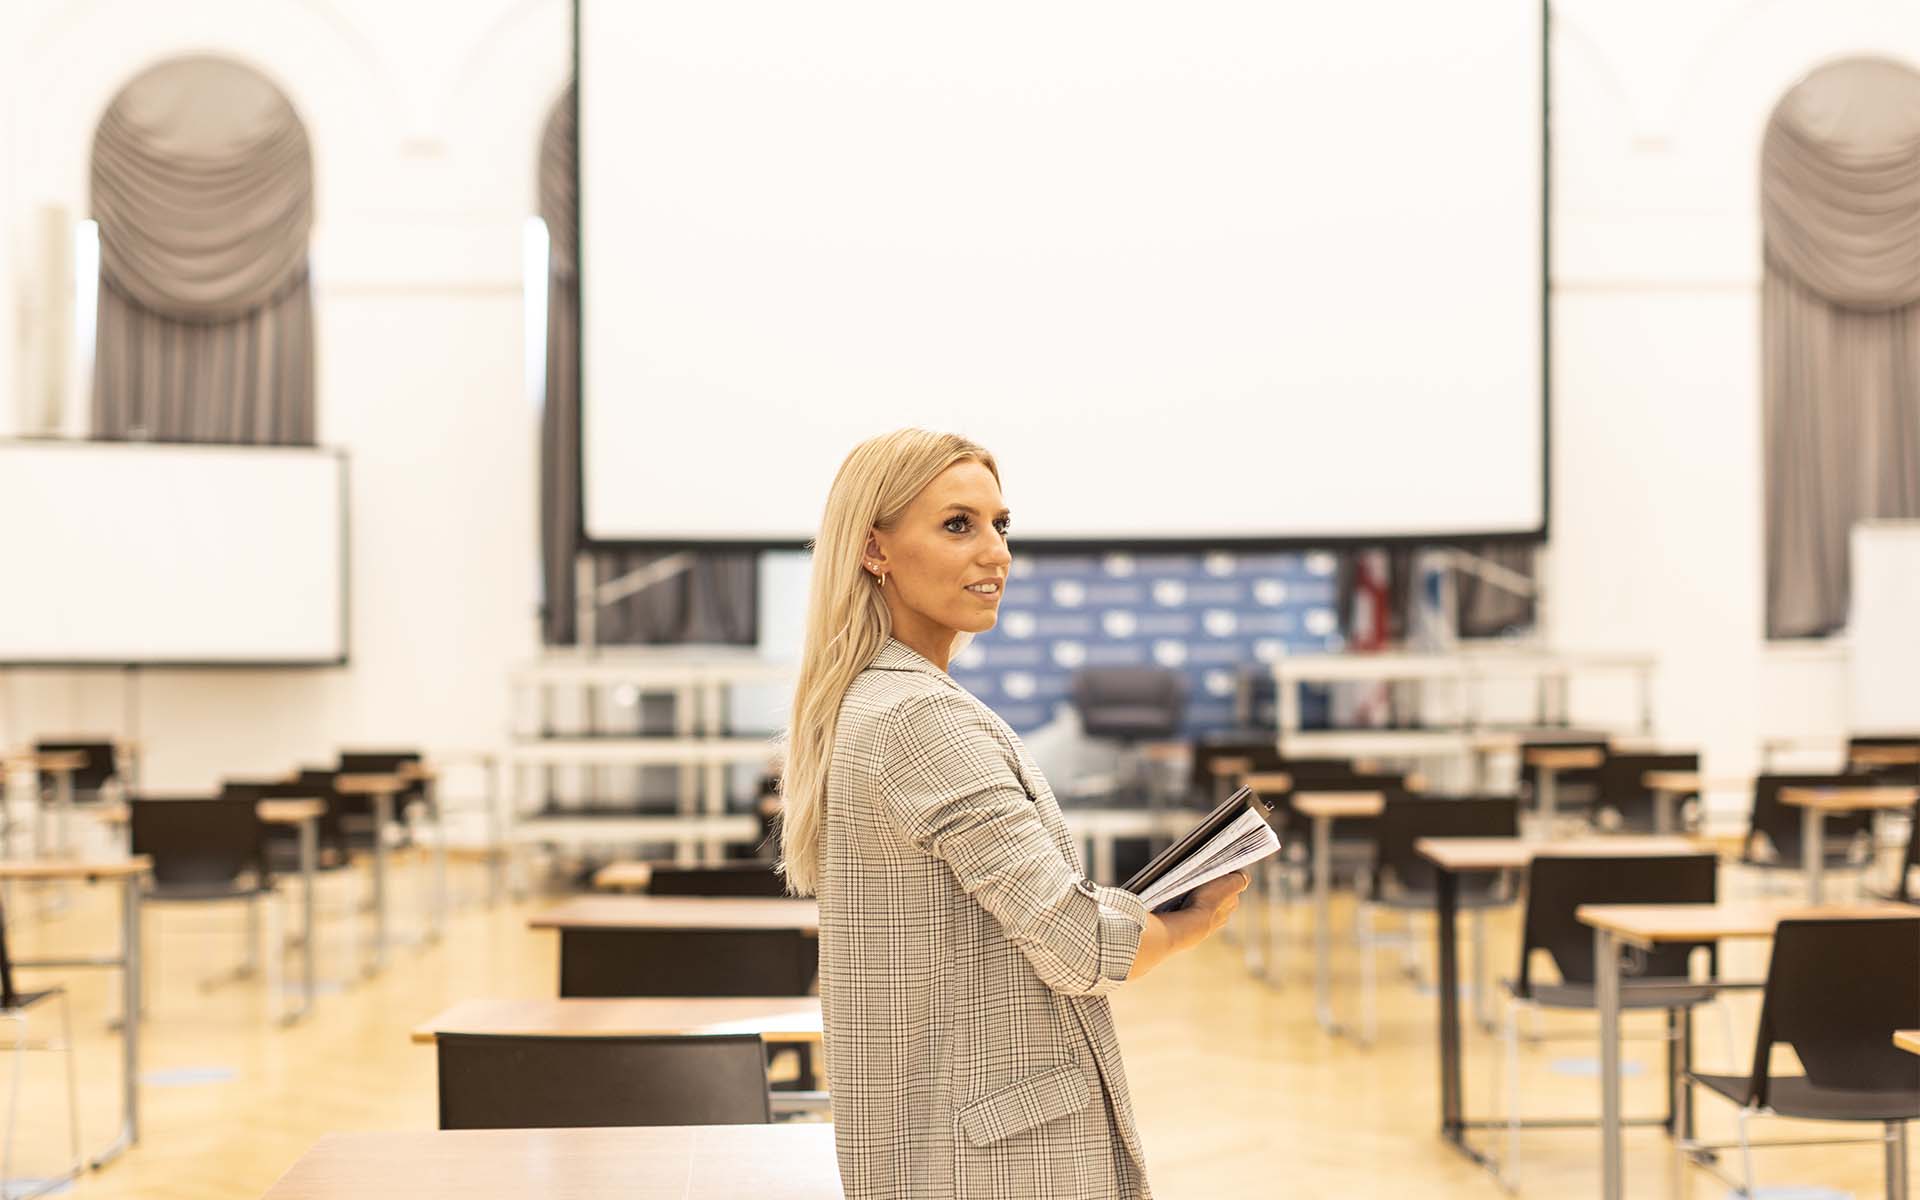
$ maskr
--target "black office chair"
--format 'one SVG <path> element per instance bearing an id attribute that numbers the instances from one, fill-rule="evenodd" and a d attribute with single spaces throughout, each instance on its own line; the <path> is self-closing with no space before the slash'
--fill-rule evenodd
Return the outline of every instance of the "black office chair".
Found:
<path id="1" fill-rule="evenodd" d="M 1594 822 L 1602 831 L 1638 834 L 1656 833 L 1656 810 L 1653 792 L 1645 785 L 1644 776 L 1651 771 L 1699 772 L 1701 757 L 1697 754 L 1610 753 L 1594 774 L 1597 794 L 1594 803 Z M 1695 827 L 1699 824 L 1698 795 L 1674 796 L 1676 822 L 1673 833 Z"/>
<path id="2" fill-rule="evenodd" d="M 1863 772 L 1835 774 L 1762 774 L 1755 778 L 1749 829 L 1742 846 L 1741 864 L 1765 872 L 1801 872 L 1804 866 L 1803 809 L 1783 804 L 1779 794 L 1786 787 L 1852 787 L 1873 786 L 1879 781 Z M 1868 864 L 1872 826 L 1871 812 L 1828 813 L 1823 825 L 1823 864 L 1826 870 L 1863 870 Z"/>
<path id="3" fill-rule="evenodd" d="M 274 881 L 266 866 L 264 828 L 250 799 L 229 797 L 173 797 L 135 796 L 128 798 L 132 853 L 152 858 L 152 870 L 145 894 L 148 903 L 177 904 L 204 904 L 240 901 L 247 904 L 247 952 L 244 964 L 234 975 L 248 977 L 258 968 L 261 907 L 271 896 Z"/>
<path id="4" fill-rule="evenodd" d="M 1526 1008 L 1597 1012 L 1594 930 L 1577 919 L 1577 908 L 1589 904 L 1713 903 L 1717 897 L 1717 858 L 1709 853 L 1660 857 L 1537 855 L 1528 871 L 1520 962 L 1517 977 L 1506 984 L 1510 1002 L 1505 1009 L 1502 1093 L 1508 1098 L 1507 1143 L 1504 1168 L 1510 1188 L 1517 1174 L 1518 1131 L 1527 1125 L 1518 1112 L 1519 1011 Z M 1717 948 L 1713 943 L 1685 943 L 1624 952 L 1621 1006 L 1623 1011 L 1665 1011 L 1667 1019 L 1669 1097 L 1674 1094 L 1673 1082 L 1691 1067 L 1692 1010 L 1714 998 L 1718 989 Z M 1656 1121 L 1630 1120 L 1629 1124 L 1656 1123 L 1691 1134 L 1689 1114 L 1672 1111 Z M 1692 985 L 1690 962 L 1693 952 L 1704 947 L 1708 958 L 1708 982 Z M 1541 953 L 1552 959 L 1559 981 L 1540 981 L 1533 972 L 1534 961 Z M 1669 984 L 1653 991 L 1634 989 L 1633 983 Z M 1591 1033 L 1578 1036 L 1591 1044 Z"/>
<path id="5" fill-rule="evenodd" d="M 743 1124 L 764 1124 L 772 1121 L 764 1049 L 759 1035 L 725 1035 L 600 1037 L 449 1034 L 437 1035 L 439 1122 L 441 1130 Z"/>
<path id="6" fill-rule="evenodd" d="M 1177 737 L 1185 716 L 1186 696 L 1184 677 L 1179 672 L 1159 667 L 1087 667 L 1074 672 L 1069 694 L 1084 732 L 1088 737 L 1118 741 L 1123 755 L 1117 796 L 1134 795 L 1137 800 L 1145 800 L 1144 775 L 1137 754 L 1138 742 Z"/>
<path id="7" fill-rule="evenodd" d="M 787 895 L 784 877 L 771 863 L 741 861 L 705 866 L 684 866 L 656 864 L 651 867 L 646 891 L 651 895 L 669 896 L 778 898 Z"/>
<path id="8" fill-rule="evenodd" d="M 1920 919 L 1794 919 L 1782 921 L 1776 931 L 1751 1071 L 1742 1075 L 1689 1073 L 1687 1079 L 1738 1105 L 1738 1142 L 1745 1174 L 1742 1195 L 1755 1196 L 1748 1119 L 1759 1114 L 1812 1121 L 1881 1123 L 1886 1165 L 1888 1197 L 1907 1196 L 1906 1123 L 1920 1119 L 1920 1061 L 1891 1042 L 1895 1030 L 1920 1028 Z M 1805 1072 L 1798 1075 L 1774 1075 L 1771 1062 L 1774 1045 L 1791 1044 Z M 1676 1148 L 1685 1160 L 1707 1167 L 1701 1152 L 1731 1147 L 1684 1141 Z M 1796 1139 L 1791 1145 L 1815 1144 Z"/>
<path id="9" fill-rule="evenodd" d="M 27 1049 L 62 1050 L 65 1059 L 70 1150 L 70 1168 L 56 1176 L 42 1180 L 38 1187 L 14 1195 L 24 1200 L 61 1190 L 66 1183 L 82 1174 L 87 1169 L 80 1138 L 76 1073 L 69 1001 L 64 988 L 56 986 L 27 993 L 16 988 L 6 937 L 5 910 L 0 908 L 0 1019 L 13 1023 L 14 1077 L 9 1093 L 18 1101 L 24 1064 L 19 1053 Z M 58 1000 L 62 1033 L 58 1042 L 33 1043 L 29 1037 L 29 1012 L 45 1002 Z M 15 1119 L 7 1119 L 4 1151 L 0 1153 L 0 1192 L 15 1178 L 13 1167 Z"/>
<path id="10" fill-rule="evenodd" d="M 1359 911 L 1357 936 L 1362 964 L 1362 1044 L 1372 1044 L 1377 1032 L 1377 948 L 1390 944 L 1413 946 L 1411 925 L 1404 934 L 1383 937 L 1374 930 L 1374 918 L 1381 909 L 1408 913 L 1437 911 L 1437 872 L 1433 863 L 1415 850 L 1417 841 L 1432 837 L 1515 837 L 1519 834 L 1517 797 L 1484 796 L 1458 797 L 1391 794 L 1375 824 L 1374 855 Z M 1504 872 L 1464 872 L 1459 879 L 1458 906 L 1470 914 L 1472 974 L 1475 984 L 1476 1014 L 1484 1028 L 1493 1026 L 1486 966 L 1485 912 L 1515 903 L 1514 887 Z"/>

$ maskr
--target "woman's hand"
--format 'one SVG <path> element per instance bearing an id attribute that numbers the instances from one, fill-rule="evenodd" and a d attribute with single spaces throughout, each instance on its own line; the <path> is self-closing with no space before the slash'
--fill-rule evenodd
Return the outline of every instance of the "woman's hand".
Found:
<path id="1" fill-rule="evenodd" d="M 1197 945 L 1224 925 L 1238 905 L 1240 893 L 1251 883 L 1246 872 L 1232 872 L 1193 890 L 1189 906 L 1164 914 L 1150 913 L 1128 980 L 1140 978 L 1170 955 Z"/>

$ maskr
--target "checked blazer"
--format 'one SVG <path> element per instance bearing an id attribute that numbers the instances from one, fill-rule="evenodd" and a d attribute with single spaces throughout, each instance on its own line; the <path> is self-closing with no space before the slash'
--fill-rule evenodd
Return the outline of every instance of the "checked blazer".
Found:
<path id="1" fill-rule="evenodd" d="M 1130 973 L 1147 911 L 1131 893 L 1089 883 L 1051 790 L 1011 729 L 943 671 L 896 639 L 889 639 L 843 698 L 832 749 L 817 894 L 820 908 L 820 978 L 826 1061 L 843 1186 L 851 1200 L 1127 1200 L 1151 1196 L 1107 995 Z"/>

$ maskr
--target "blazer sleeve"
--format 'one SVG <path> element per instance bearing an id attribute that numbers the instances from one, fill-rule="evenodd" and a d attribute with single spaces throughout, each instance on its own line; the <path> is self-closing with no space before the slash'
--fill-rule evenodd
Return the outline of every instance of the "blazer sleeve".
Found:
<path id="1" fill-rule="evenodd" d="M 965 696 L 946 690 L 910 699 L 893 710 L 887 727 L 879 770 L 882 807 L 908 842 L 949 864 L 962 888 L 997 920 L 1051 990 L 1071 995 L 1103 995 L 1117 988 L 1131 970 L 1148 914 L 1138 898 L 1120 889 L 1097 885 L 1075 872 L 1052 840 L 989 723 Z"/>

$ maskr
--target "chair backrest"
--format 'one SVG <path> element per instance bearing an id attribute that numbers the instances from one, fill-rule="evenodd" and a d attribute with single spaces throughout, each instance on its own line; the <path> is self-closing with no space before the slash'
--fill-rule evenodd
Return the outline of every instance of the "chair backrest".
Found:
<path id="1" fill-rule="evenodd" d="M 612 928 L 563 929 L 560 940 L 559 994 L 562 998 L 676 996 L 802 996 L 811 992 L 819 973 L 819 939 L 810 930 L 780 929 L 696 931 Z"/>
<path id="2" fill-rule="evenodd" d="M 667 896 L 725 897 L 781 897 L 786 895 L 784 878 L 772 862 L 742 861 L 708 866 L 680 866 L 656 864 L 650 870 L 647 888 L 649 894 Z"/>
<path id="3" fill-rule="evenodd" d="M 1621 829 L 1636 832 L 1652 832 L 1655 825 L 1653 792 L 1645 786 L 1644 777 L 1650 771 L 1699 771 L 1701 757 L 1696 753 L 1673 754 L 1611 753 L 1595 773 L 1598 784 L 1598 807 L 1611 809 L 1620 816 Z"/>
<path id="4" fill-rule="evenodd" d="M 1765 834 L 1782 863 L 1796 867 L 1803 859 L 1803 809 L 1782 803 L 1780 793 L 1786 787 L 1856 787 L 1875 786 L 1880 781 L 1865 773 L 1815 774 L 1782 774 L 1766 773 L 1755 778 L 1748 841 L 1755 834 Z M 1847 842 L 1868 832 L 1871 826 L 1872 813 L 1829 813 L 1824 819 L 1824 836 L 1830 844 Z"/>
<path id="5" fill-rule="evenodd" d="M 16 990 L 6 936 L 7 923 L 3 902 L 0 902 L 0 1011 L 11 1010 L 19 1005 L 19 995 Z"/>
<path id="6" fill-rule="evenodd" d="M 1909 786 L 1920 784 L 1920 763 L 1880 764 L 1856 764 L 1855 752 L 1860 750 L 1886 748 L 1911 749 L 1920 748 L 1920 734 L 1884 734 L 1880 735 L 1860 735 L 1849 737 L 1847 745 L 1848 762 L 1863 773 L 1870 774 L 1890 784 Z"/>
<path id="7" fill-rule="evenodd" d="M 396 774 L 403 765 L 417 765 L 425 761 L 422 753 L 415 750 L 358 750 L 340 752 L 338 774 Z M 396 795 L 396 807 L 425 796 L 425 784 L 423 780 L 415 779 L 408 782 L 406 789 Z"/>
<path id="8" fill-rule="evenodd" d="M 72 786 L 76 793 L 89 793 L 97 791 L 118 774 L 116 745 L 111 741 L 91 740 L 72 740 L 68 741 L 37 741 L 34 749 L 40 753 L 75 752 L 85 755 L 86 762 L 71 774 Z M 43 770 L 38 772 L 40 786 L 45 791 L 56 786 L 58 774 Z"/>
<path id="9" fill-rule="evenodd" d="M 442 1034 L 437 1037 L 440 1129 L 554 1128 L 671 1125 L 758 1124 L 771 1122 L 764 1045 L 759 1035 L 711 1035 L 640 1037 L 596 1037 Z"/>
<path id="10" fill-rule="evenodd" d="M 1161 667 L 1086 667 L 1075 672 L 1070 691 L 1083 728 L 1089 736 L 1130 739 L 1172 737 L 1178 732 L 1185 713 L 1185 686 L 1181 673 Z"/>
<path id="11" fill-rule="evenodd" d="M 1920 1027 L 1920 919 L 1789 919 L 1777 927 L 1763 1000 L 1749 1098 L 1760 1104 L 1767 1102 L 1771 1047 L 1776 1042 L 1793 1045 L 1809 1082 L 1819 1087 L 1862 1092 L 1914 1092 L 1920 1089 L 1920 1068 L 1913 1055 L 1892 1044 L 1893 1031 Z"/>
<path id="12" fill-rule="evenodd" d="M 128 799 L 132 854 L 151 856 L 154 885 L 197 886 L 233 885 L 250 872 L 261 882 L 266 878 L 263 828 L 252 802 L 245 798 L 196 796 L 188 797 L 135 796 Z"/>
<path id="13" fill-rule="evenodd" d="M 1717 899 L 1717 858 L 1711 853 L 1662 857 L 1536 855 L 1528 872 L 1518 993 L 1530 996 L 1530 964 L 1536 950 L 1549 953 L 1563 981 L 1579 985 L 1595 982 L 1594 930 L 1577 920 L 1576 909 L 1584 904 L 1711 903 Z M 1664 945 L 1647 952 L 1634 951 L 1629 961 L 1629 974 L 1650 978 L 1681 978 L 1687 976 L 1687 962 L 1695 944 Z"/>
<path id="14" fill-rule="evenodd" d="M 1384 809 L 1375 824 L 1375 866 L 1372 892 L 1377 899 L 1394 887 L 1411 893 L 1429 893 L 1438 889 L 1435 865 L 1414 850 L 1418 839 L 1433 837 L 1518 837 L 1518 797 L 1506 796 L 1418 796 L 1402 794 L 1389 796 Z"/>

